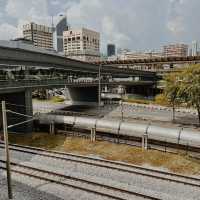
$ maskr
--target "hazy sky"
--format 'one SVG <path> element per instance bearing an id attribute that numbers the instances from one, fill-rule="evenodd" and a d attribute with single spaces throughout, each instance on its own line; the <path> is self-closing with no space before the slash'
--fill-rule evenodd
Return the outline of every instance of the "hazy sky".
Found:
<path id="1" fill-rule="evenodd" d="M 4 39 L 7 40 L 22 35 L 22 25 L 29 21 L 33 21 L 39 23 L 51 24 L 51 15 L 55 16 L 53 21 L 57 22 L 59 13 L 68 13 L 68 19 L 71 27 L 84 27 L 93 29 L 98 31 L 101 33 L 102 49 L 105 49 L 105 47 L 108 42 L 115 43 L 117 47 L 126 48 L 133 50 L 158 49 L 165 43 L 184 42 L 190 44 L 194 40 L 200 40 L 200 27 L 199 23 L 200 11 L 200 0 L 0 0 L 0 39 Z"/>

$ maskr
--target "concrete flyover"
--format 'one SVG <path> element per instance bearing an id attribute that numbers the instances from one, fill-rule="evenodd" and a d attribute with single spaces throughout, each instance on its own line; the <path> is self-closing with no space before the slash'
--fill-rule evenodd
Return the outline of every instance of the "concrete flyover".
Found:
<path id="1" fill-rule="evenodd" d="M 200 63 L 200 56 L 187 56 L 183 57 L 162 57 L 158 58 L 140 59 L 123 60 L 107 61 L 98 62 L 92 63 L 97 65 L 101 64 L 103 66 L 120 66 L 124 65 L 127 66 L 137 65 L 141 65 L 164 64 L 195 64 Z"/>
<path id="2" fill-rule="evenodd" d="M 35 89 L 43 88 L 44 89 L 61 88 L 65 87 L 68 88 L 69 95 L 71 100 L 74 104 L 84 104 L 93 105 L 97 104 L 98 100 L 99 81 L 97 80 L 90 81 L 80 80 L 76 80 L 54 79 L 34 80 L 27 79 L 29 80 L 1 80 L 0 83 L 0 94 L 5 94 L 3 95 L 11 94 L 13 93 L 15 97 L 17 92 L 21 97 L 21 92 L 27 91 L 31 91 Z M 140 80 L 136 81 L 124 81 L 102 80 L 101 83 L 101 87 L 108 86 L 115 86 L 122 85 L 128 88 L 135 88 L 135 90 L 139 87 L 141 91 L 142 88 L 147 90 L 149 88 L 153 88 L 156 82 L 152 81 L 144 81 Z"/>
<path id="3" fill-rule="evenodd" d="M 53 52 L 38 48 L 28 45 L 22 44 L 15 42 L 0 41 L 0 65 L 8 65 L 12 66 L 14 65 L 19 66 L 34 67 L 53 68 L 70 72 L 79 73 L 87 73 L 98 74 L 99 70 L 99 64 L 94 64 L 73 60 L 65 57 Z M 127 76 L 136 76 L 153 78 L 155 77 L 155 73 L 145 71 L 135 70 L 126 70 L 113 67 L 102 66 L 101 73 L 105 75 L 120 76 L 120 77 Z"/>
<path id="4" fill-rule="evenodd" d="M 157 76 L 161 79 L 163 75 L 167 73 L 179 71 L 191 64 L 195 64 L 200 63 L 200 56 L 187 56 L 183 57 L 155 57 L 144 59 L 137 59 L 121 60 L 107 61 L 97 62 L 93 64 L 101 65 L 105 67 L 116 67 L 123 69 L 127 69 L 147 71 L 156 72 Z"/>
<path id="5" fill-rule="evenodd" d="M 100 73 L 101 81 L 101 85 L 118 85 L 122 84 L 126 86 L 149 87 L 154 87 L 157 79 L 156 73 L 144 71 L 128 69 L 122 69 L 114 67 L 98 65 L 69 59 L 54 52 L 34 47 L 26 44 L 15 42 L 0 41 L 0 101 L 4 100 L 9 103 L 7 106 L 14 111 L 23 113 L 30 116 L 32 115 L 32 98 L 31 94 L 33 89 L 40 88 L 57 88 L 66 86 L 69 90 L 69 92 L 73 100 L 78 102 L 82 101 L 97 102 L 98 96 L 98 79 Z M 126 78 L 131 77 L 133 81 L 111 81 L 115 78 Z M 25 127 L 19 127 L 23 130 L 32 128 L 30 124 Z M 89 77 L 91 81 L 79 81 L 85 79 Z M 10 123 L 17 122 L 12 120 L 11 119 Z M 20 121 L 17 117 L 16 119 Z"/>

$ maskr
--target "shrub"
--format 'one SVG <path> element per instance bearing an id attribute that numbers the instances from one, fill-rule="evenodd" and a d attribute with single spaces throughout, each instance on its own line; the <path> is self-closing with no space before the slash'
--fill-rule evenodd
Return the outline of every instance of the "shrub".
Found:
<path id="1" fill-rule="evenodd" d="M 156 96 L 155 99 L 155 103 L 159 105 L 165 106 L 169 106 L 170 104 L 168 100 L 168 99 L 165 94 L 160 94 Z"/>

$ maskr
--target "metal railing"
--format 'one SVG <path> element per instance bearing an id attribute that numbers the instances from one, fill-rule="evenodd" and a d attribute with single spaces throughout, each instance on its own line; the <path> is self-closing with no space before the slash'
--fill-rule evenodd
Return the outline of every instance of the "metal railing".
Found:
<path id="1" fill-rule="evenodd" d="M 13 88 L 33 88 L 42 87 L 61 86 L 67 86 L 88 85 L 98 85 L 98 80 L 87 80 L 69 79 L 60 79 L 56 78 L 56 79 L 51 78 L 49 79 L 38 80 L 32 79 L 14 80 L 0 80 L 0 89 Z M 102 80 L 101 84 L 112 84 L 129 83 L 127 84 L 144 83 L 152 83 L 152 81 L 140 81 L 142 80 L 136 81 L 118 81 Z"/>

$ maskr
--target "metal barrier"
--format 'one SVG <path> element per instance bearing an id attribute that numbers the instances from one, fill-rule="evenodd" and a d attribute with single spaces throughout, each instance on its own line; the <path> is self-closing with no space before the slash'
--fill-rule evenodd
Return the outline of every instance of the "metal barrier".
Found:
<path id="1" fill-rule="evenodd" d="M 14 80 L 0 80 L 0 89 L 13 88 L 30 88 L 39 87 L 58 86 L 68 86 L 85 85 L 98 85 L 98 80 L 84 80 L 70 79 L 72 80 L 66 79 L 54 79 L 50 78 L 50 79 L 37 80 L 33 79 Z M 144 84 L 148 84 L 152 82 L 150 81 L 140 81 L 136 82 L 136 81 L 129 82 L 125 81 L 127 82 L 120 82 L 122 83 L 134 84 L 139 83 Z M 102 85 L 111 84 L 119 84 L 121 83 L 115 81 L 111 82 L 107 81 L 102 81 L 101 83 Z"/>

